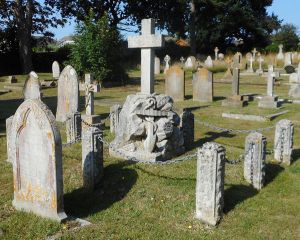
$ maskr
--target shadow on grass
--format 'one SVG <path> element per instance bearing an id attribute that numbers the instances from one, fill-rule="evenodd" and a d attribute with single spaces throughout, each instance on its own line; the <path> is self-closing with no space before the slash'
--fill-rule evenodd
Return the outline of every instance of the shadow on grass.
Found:
<path id="1" fill-rule="evenodd" d="M 98 186 L 96 190 L 92 192 L 88 191 L 83 188 L 77 189 L 70 193 L 64 195 L 64 199 L 65 205 L 65 209 L 68 215 L 77 217 L 84 218 L 88 216 L 99 212 L 108 208 L 115 203 L 123 199 L 134 185 L 136 183 L 138 176 L 135 170 L 131 169 L 126 169 L 125 167 L 132 164 L 127 162 L 120 162 L 122 163 L 112 164 L 104 168 L 104 175 L 102 179 L 102 183 Z"/>
<path id="2" fill-rule="evenodd" d="M 217 96 L 212 99 L 217 102 L 217 101 L 221 101 L 227 98 L 222 96 L 221 96 Z"/>
<path id="3" fill-rule="evenodd" d="M 265 186 L 266 186 L 274 180 L 284 169 L 283 167 L 277 164 L 267 163 L 266 166 L 265 184 Z"/>
<path id="4" fill-rule="evenodd" d="M 291 165 L 295 162 L 300 159 L 300 149 L 294 149 L 292 154 L 292 158 Z"/>
<path id="5" fill-rule="evenodd" d="M 256 195 L 258 192 L 257 190 L 250 186 L 242 185 L 230 185 L 230 187 L 224 191 L 224 213 L 226 214 L 234 209 L 238 204 L 243 202 L 248 199 Z"/>

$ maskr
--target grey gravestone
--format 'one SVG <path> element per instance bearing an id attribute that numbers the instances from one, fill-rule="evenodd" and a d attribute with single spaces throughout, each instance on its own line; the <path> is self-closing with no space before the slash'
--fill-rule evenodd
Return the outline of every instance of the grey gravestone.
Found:
<path id="1" fill-rule="evenodd" d="M 69 143 L 73 143 L 80 139 L 81 139 L 81 115 L 80 111 L 75 113 L 70 114 L 72 115 L 68 115 L 68 117 L 66 121 L 66 128 L 67 142 Z"/>
<path id="2" fill-rule="evenodd" d="M 207 102 L 212 102 L 213 100 L 213 73 L 204 68 L 202 68 L 193 74 L 193 99 L 194 101 Z"/>
<path id="3" fill-rule="evenodd" d="M 245 148 L 244 172 L 244 177 L 248 183 L 250 183 L 254 188 L 259 190 L 264 186 L 265 178 L 265 169 L 266 147 L 266 139 L 262 134 L 255 132 L 256 133 L 251 133 L 246 137 Z"/>
<path id="4" fill-rule="evenodd" d="M 290 165 L 291 163 L 291 158 L 293 149 L 294 129 L 294 124 L 290 121 L 286 119 L 279 121 L 276 125 L 275 135 L 274 144 L 274 157 L 276 161 L 280 163 L 284 163 Z"/>
<path id="5" fill-rule="evenodd" d="M 166 95 L 170 96 L 172 97 L 174 101 L 183 101 L 185 97 L 185 72 L 178 66 L 173 66 L 167 71 L 166 75 L 165 84 L 165 89 Z"/>
<path id="6" fill-rule="evenodd" d="M 10 117 L 6 119 L 6 133 L 7 149 L 7 162 L 8 162 L 12 163 L 12 155 L 11 157 L 12 151 L 12 146 L 13 142 L 11 142 L 11 137 L 12 133 L 11 131 L 12 123 L 14 115 L 10 116 Z"/>
<path id="7" fill-rule="evenodd" d="M 68 65 L 68 66 L 64 68 L 64 69 L 60 75 L 58 82 L 58 98 L 56 116 L 56 120 L 60 122 L 64 122 L 67 120 L 67 116 L 74 113 L 78 112 L 79 108 L 79 84 L 77 74 L 74 68 Z"/>
<path id="8" fill-rule="evenodd" d="M 194 115 L 190 110 L 186 109 L 184 109 L 184 110 L 180 117 L 181 118 L 180 129 L 182 131 L 184 140 L 184 145 L 186 149 L 190 149 L 194 144 Z"/>
<path id="9" fill-rule="evenodd" d="M 30 72 L 30 73 L 25 83 L 23 91 L 24 98 L 25 100 L 30 99 L 41 99 L 42 94 L 41 93 L 41 87 L 40 82 L 38 76 L 35 72 Z"/>
<path id="10" fill-rule="evenodd" d="M 23 210 L 29 212 L 58 221 L 62 221 L 67 217 L 64 211 L 63 198 L 62 152 L 61 136 L 55 122 L 55 118 L 52 113 L 44 103 L 37 99 L 33 100 L 30 99 L 25 101 L 20 105 L 15 114 L 13 120 L 11 141 L 14 142 L 12 155 L 14 182 L 14 196 L 13 205 L 19 210 Z"/>
<path id="11" fill-rule="evenodd" d="M 81 118 L 83 119 L 82 128 L 82 161 L 83 183 L 84 187 L 88 189 L 93 190 L 96 186 L 100 182 L 103 175 L 103 132 L 102 130 L 103 126 L 100 116 L 96 115 L 85 115 Z"/>
<path id="12" fill-rule="evenodd" d="M 110 131 L 111 133 L 115 133 L 118 129 L 119 121 L 120 121 L 119 116 L 122 109 L 122 107 L 118 104 L 114 105 L 110 108 Z"/>
<path id="13" fill-rule="evenodd" d="M 160 59 L 157 57 L 155 57 L 155 63 L 154 72 L 156 75 L 160 74 Z"/>
<path id="14" fill-rule="evenodd" d="M 223 215 L 224 197 L 224 186 L 225 164 L 225 149 L 219 144 L 209 142 L 211 143 L 205 143 L 202 148 L 198 149 L 197 166 L 196 198 L 196 218 L 200 220 L 205 223 L 215 226 L 219 222 Z"/>
<path id="15" fill-rule="evenodd" d="M 60 73 L 60 67 L 58 62 L 56 61 L 54 61 L 52 65 L 52 69 L 53 79 L 57 79 L 55 80 L 59 79 Z"/>

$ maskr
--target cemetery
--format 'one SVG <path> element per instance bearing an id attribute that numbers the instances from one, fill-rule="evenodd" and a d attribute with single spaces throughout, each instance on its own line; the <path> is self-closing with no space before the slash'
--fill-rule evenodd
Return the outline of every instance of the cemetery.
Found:
<path id="1" fill-rule="evenodd" d="M 94 68 L 82 70 L 80 64 L 55 60 L 48 67 L 49 71 L 36 71 L 34 67 L 24 74 L 1 74 L 0 80 L 0 239 L 195 239 L 300 239 L 300 234 L 300 74 L 300 51 L 287 52 L 284 44 L 279 44 L 273 53 L 255 46 L 249 51 L 243 51 L 236 46 L 235 51 L 227 51 L 216 45 L 206 54 L 174 55 L 172 51 L 162 55 L 160 51 L 169 46 L 165 36 L 156 29 L 157 21 L 152 18 L 143 18 L 139 23 L 138 32 L 126 37 L 126 49 L 138 53 L 138 63 L 133 66 L 124 68 L 128 79 L 110 86 L 102 73 Z"/>

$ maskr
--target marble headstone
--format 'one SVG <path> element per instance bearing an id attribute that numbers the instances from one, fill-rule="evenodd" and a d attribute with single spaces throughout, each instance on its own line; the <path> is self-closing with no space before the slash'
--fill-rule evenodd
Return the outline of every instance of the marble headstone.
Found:
<path id="1" fill-rule="evenodd" d="M 194 101 L 207 102 L 212 102 L 213 100 L 213 73 L 208 70 L 204 68 L 202 68 L 193 74 L 193 99 Z"/>
<path id="2" fill-rule="evenodd" d="M 60 71 L 60 67 L 58 62 L 56 61 L 54 61 L 52 65 L 52 69 L 53 79 L 57 79 L 55 80 L 59 79 Z"/>
<path id="3" fill-rule="evenodd" d="M 185 74 L 183 70 L 178 66 L 174 65 L 176 66 L 173 66 L 168 70 L 166 74 L 165 85 L 165 94 L 172 97 L 174 101 L 183 101 L 185 97 Z"/>

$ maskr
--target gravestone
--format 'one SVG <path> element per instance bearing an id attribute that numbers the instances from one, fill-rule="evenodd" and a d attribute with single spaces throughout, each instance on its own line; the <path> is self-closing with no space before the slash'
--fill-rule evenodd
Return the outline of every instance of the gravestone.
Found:
<path id="1" fill-rule="evenodd" d="M 185 73 L 180 67 L 175 65 L 176 66 L 173 66 L 167 71 L 165 81 L 165 89 L 166 95 L 171 96 L 174 101 L 183 101 L 185 97 Z"/>
<path id="2" fill-rule="evenodd" d="M 19 107 L 16 112 L 13 119 L 11 140 L 14 144 L 12 154 L 14 182 L 14 196 L 13 205 L 16 209 L 34 213 L 40 216 L 52 219 L 58 221 L 64 221 L 67 217 L 64 211 L 63 198 L 62 152 L 62 148 L 60 132 L 55 122 L 55 118 L 51 111 L 44 103 L 37 99 L 30 99 L 24 101 Z"/>
<path id="3" fill-rule="evenodd" d="M 208 68 L 212 68 L 213 66 L 213 62 L 211 56 L 208 56 L 204 63 L 204 65 Z"/>
<path id="4" fill-rule="evenodd" d="M 6 133 L 7 149 L 7 162 L 13 163 L 12 162 L 12 155 L 11 157 L 12 151 L 12 146 L 13 142 L 12 144 L 11 139 L 12 132 L 11 131 L 12 123 L 14 115 L 10 116 L 10 117 L 6 119 Z"/>
<path id="5" fill-rule="evenodd" d="M 60 67 L 58 62 L 56 61 L 54 61 L 52 65 L 52 71 L 53 79 L 58 80 L 60 75 Z"/>
<path id="6" fill-rule="evenodd" d="M 180 60 L 182 69 L 185 65 L 184 61 L 185 61 L 184 57 L 181 57 Z"/>
<path id="7" fill-rule="evenodd" d="M 164 59 L 165 64 L 164 73 L 165 75 L 167 72 L 170 68 L 170 61 L 171 59 L 169 55 L 166 55 Z"/>
<path id="8" fill-rule="evenodd" d="M 13 76 L 9 76 L 6 82 L 11 84 L 15 83 L 19 82 L 18 81 L 15 75 L 11 75 Z"/>
<path id="9" fill-rule="evenodd" d="M 231 67 L 232 65 L 232 61 L 228 56 L 226 59 L 227 70 L 225 74 L 224 75 L 223 79 L 227 79 L 230 80 L 228 79 L 232 80 L 233 74 L 232 76 L 232 71 Z"/>
<path id="10" fill-rule="evenodd" d="M 182 131 L 184 140 L 184 145 L 186 149 L 190 149 L 194 144 L 194 114 L 188 109 L 184 109 L 183 112 L 180 117 L 181 118 L 180 129 Z"/>
<path id="11" fill-rule="evenodd" d="M 41 93 L 41 85 L 38 76 L 35 72 L 31 71 L 25 83 L 23 90 L 24 99 L 26 100 L 29 99 L 41 99 L 42 94 Z"/>
<path id="12" fill-rule="evenodd" d="M 141 48 L 141 92 L 145 94 L 150 94 L 154 92 L 154 65 L 155 59 L 154 49 L 164 46 L 164 39 L 162 35 L 155 35 L 154 19 L 143 19 L 141 24 L 142 26 L 141 32 L 143 33 L 139 36 L 128 36 L 128 48 Z"/>
<path id="13" fill-rule="evenodd" d="M 114 105 L 110 108 L 110 131 L 111 133 L 115 133 L 118 129 L 120 119 L 119 118 L 120 113 L 122 109 L 122 108 L 123 107 L 118 104 Z"/>
<path id="14" fill-rule="evenodd" d="M 297 71 L 297 73 L 293 73 L 290 75 L 289 84 L 290 82 L 289 92 L 289 96 L 295 98 L 300 98 L 300 63 L 299 63 Z"/>
<path id="15" fill-rule="evenodd" d="M 185 68 L 194 69 L 196 66 L 196 58 L 193 56 L 189 56 L 191 57 L 188 57 L 185 63 Z"/>
<path id="16" fill-rule="evenodd" d="M 215 47 L 214 51 L 215 53 L 215 61 L 219 60 L 218 59 L 218 54 L 219 50 L 218 47 Z"/>
<path id="17" fill-rule="evenodd" d="M 239 94 L 239 90 L 240 72 L 241 55 L 240 53 L 236 53 L 234 57 L 233 68 L 232 87 L 232 95 L 230 96 L 226 99 L 222 101 L 222 106 L 231 107 L 243 107 L 247 105 L 247 102 L 242 95 Z"/>
<path id="18" fill-rule="evenodd" d="M 264 60 L 261 55 L 262 54 L 258 54 L 259 69 L 256 71 L 257 74 L 262 75 L 263 73 L 262 62 L 263 64 Z"/>
<path id="19" fill-rule="evenodd" d="M 74 68 L 69 65 L 65 67 L 60 75 L 58 82 L 58 98 L 56 116 L 56 120 L 59 122 L 64 122 L 67 120 L 67 116 L 68 116 L 79 111 L 79 84 L 77 74 Z"/>
<path id="20" fill-rule="evenodd" d="M 156 75 L 160 74 L 160 59 L 157 57 L 155 57 L 155 69 L 154 67 L 155 70 L 154 71 Z"/>
<path id="21" fill-rule="evenodd" d="M 94 113 L 94 93 L 100 92 L 100 86 L 98 83 L 94 83 L 94 81 L 92 75 L 88 73 L 89 74 L 85 74 L 85 81 L 84 85 L 85 89 L 85 104 L 86 114 L 89 115 L 93 115 Z"/>
<path id="22" fill-rule="evenodd" d="M 283 47 L 283 45 L 281 44 L 277 47 L 279 48 L 279 52 L 276 57 L 278 61 L 279 60 L 284 60 Z"/>
<path id="23" fill-rule="evenodd" d="M 196 198 L 196 218 L 203 222 L 214 226 L 218 224 L 223 215 L 224 197 L 224 186 L 225 164 L 225 150 L 220 144 L 214 143 L 209 142 L 204 144 L 202 148 L 198 149 L 197 166 Z"/>
<path id="24" fill-rule="evenodd" d="M 300 62 L 298 65 L 297 71 L 296 73 L 292 73 L 289 78 L 289 83 L 300 83 Z"/>
<path id="25" fill-rule="evenodd" d="M 256 53 L 258 53 L 256 48 L 255 47 L 252 51 L 253 57 L 253 61 L 257 60 L 256 59 Z"/>
<path id="26" fill-rule="evenodd" d="M 287 66 L 292 65 L 292 57 L 290 52 L 286 53 L 285 52 L 284 62 L 284 66 Z"/>
<path id="27" fill-rule="evenodd" d="M 249 63 L 250 64 L 246 66 L 248 67 L 246 71 L 246 72 L 250 73 L 254 73 L 253 66 L 254 59 L 251 53 L 251 56 L 247 59 Z"/>
<path id="28" fill-rule="evenodd" d="M 207 102 L 213 102 L 213 73 L 204 68 L 200 68 L 198 71 L 193 74 L 193 99 L 194 101 Z"/>
<path id="29" fill-rule="evenodd" d="M 256 189 L 260 190 L 264 186 L 265 178 L 265 170 L 266 148 L 266 139 L 261 133 L 253 132 L 255 133 L 250 133 L 246 138 L 245 149 L 244 172 L 244 177 L 246 181 L 252 185 Z"/>
<path id="30" fill-rule="evenodd" d="M 274 157 L 275 161 L 289 165 L 291 164 L 292 158 L 293 145 L 294 137 L 294 124 L 290 121 L 286 119 L 283 119 L 276 124 L 275 134 L 274 145 Z"/>
<path id="31" fill-rule="evenodd" d="M 80 139 L 81 139 L 81 113 L 79 112 L 75 112 L 77 113 L 71 113 L 71 115 L 69 115 L 66 121 L 66 130 L 67 142 L 70 143 L 74 143 Z"/>
<path id="32" fill-rule="evenodd" d="M 259 99 L 258 107 L 263 108 L 278 108 L 279 106 L 278 96 L 274 96 L 274 85 L 275 75 L 273 71 L 273 65 L 270 65 L 269 68 L 267 80 L 267 94 L 266 96 L 262 96 L 260 100 Z"/>
<path id="33" fill-rule="evenodd" d="M 218 55 L 218 59 L 222 61 L 225 59 L 225 55 L 223 53 L 219 53 Z"/>

